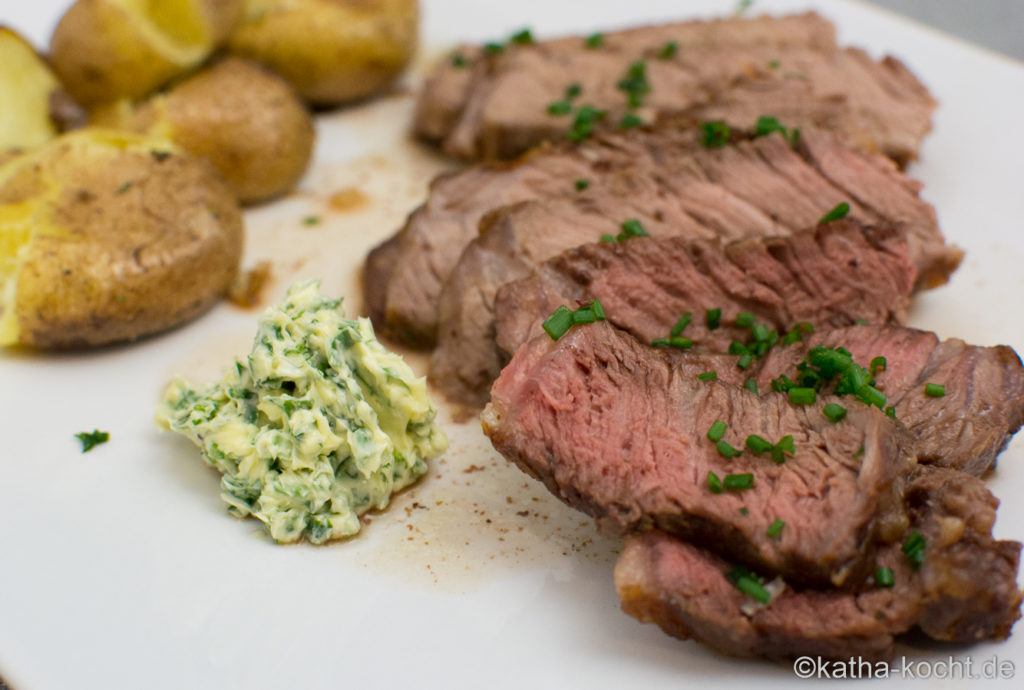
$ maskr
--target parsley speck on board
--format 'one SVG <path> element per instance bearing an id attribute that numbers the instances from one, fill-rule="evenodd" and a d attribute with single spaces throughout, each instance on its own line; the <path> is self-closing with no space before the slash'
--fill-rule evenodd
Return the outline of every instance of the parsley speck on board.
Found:
<path id="1" fill-rule="evenodd" d="M 98 445 L 108 442 L 110 436 L 108 432 L 97 430 L 90 432 L 81 432 L 74 435 L 82 444 L 82 453 L 86 453 Z"/>

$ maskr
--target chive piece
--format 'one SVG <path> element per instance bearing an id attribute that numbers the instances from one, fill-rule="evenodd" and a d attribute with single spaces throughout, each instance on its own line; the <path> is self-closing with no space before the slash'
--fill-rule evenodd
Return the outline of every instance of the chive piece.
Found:
<path id="1" fill-rule="evenodd" d="M 741 566 L 733 567 L 727 574 L 727 577 L 736 589 L 753 598 L 763 604 L 768 604 L 771 600 L 771 595 L 762 585 L 757 576 L 751 573 Z"/>
<path id="2" fill-rule="evenodd" d="M 307 226 L 312 226 L 319 225 L 321 221 L 320 217 L 315 215 L 311 215 L 303 218 L 302 223 Z"/>
<path id="3" fill-rule="evenodd" d="M 529 28 L 525 28 L 510 37 L 510 41 L 519 45 L 525 45 L 532 44 L 534 41 L 531 30 Z"/>
<path id="4" fill-rule="evenodd" d="M 667 42 L 660 50 L 657 55 L 658 58 L 662 60 L 668 60 L 674 57 L 678 49 L 678 42 L 673 40 Z"/>
<path id="5" fill-rule="evenodd" d="M 731 128 L 723 122 L 701 122 L 700 127 L 702 133 L 702 145 L 707 148 L 720 148 L 725 146 L 729 141 L 731 134 Z"/>
<path id="6" fill-rule="evenodd" d="M 579 96 L 582 92 L 582 86 L 578 83 L 574 82 L 567 87 L 565 93 L 565 98 L 570 100 L 575 98 Z"/>
<path id="7" fill-rule="evenodd" d="M 601 321 L 606 320 L 606 316 L 602 305 L 599 300 L 595 299 L 591 303 L 590 307 L 597 319 Z"/>
<path id="8" fill-rule="evenodd" d="M 584 44 L 586 48 L 592 49 L 601 47 L 604 42 L 604 35 L 601 33 L 595 33 L 586 37 Z"/>
<path id="9" fill-rule="evenodd" d="M 499 55 L 504 52 L 504 45 L 496 42 L 489 42 L 484 45 L 484 51 L 486 55 L 493 56 Z"/>
<path id="10" fill-rule="evenodd" d="M 781 62 L 777 59 L 773 59 L 768 62 L 768 67 L 773 70 L 777 69 L 781 66 Z"/>
<path id="11" fill-rule="evenodd" d="M 818 224 L 823 224 L 844 218 L 850 212 L 850 205 L 846 202 L 842 202 L 827 213 L 819 220 Z"/>
<path id="12" fill-rule="evenodd" d="M 862 318 L 859 318 L 855 319 L 855 324 L 858 325 L 870 325 L 869 321 L 866 319 Z"/>
<path id="13" fill-rule="evenodd" d="M 754 475 L 751 473 L 743 473 L 739 474 L 727 474 L 723 480 L 724 489 L 738 491 L 745 490 L 753 488 L 754 484 Z"/>
<path id="14" fill-rule="evenodd" d="M 632 237 L 648 237 L 649 235 L 639 220 L 635 219 L 625 221 L 621 225 L 625 238 Z"/>
<path id="15" fill-rule="evenodd" d="M 893 588 L 895 581 L 893 572 L 890 568 L 884 567 L 880 567 L 876 569 L 875 576 L 875 582 L 878 587 L 883 588 Z"/>
<path id="16" fill-rule="evenodd" d="M 751 366 L 753 360 L 753 356 L 749 352 L 740 356 L 737 365 L 739 368 L 745 370 Z"/>
<path id="17" fill-rule="evenodd" d="M 777 464 L 782 464 L 785 460 L 785 455 L 792 456 L 795 454 L 795 443 L 792 435 L 787 435 L 782 438 L 772 447 L 771 454 L 772 460 Z"/>
<path id="18" fill-rule="evenodd" d="M 643 119 L 634 113 L 626 113 L 619 122 L 619 129 L 630 129 L 642 126 L 644 123 Z"/>
<path id="19" fill-rule="evenodd" d="M 744 344 L 737 341 L 733 341 L 729 346 L 728 350 L 728 354 L 733 355 L 737 355 L 748 354 L 748 349 Z"/>
<path id="20" fill-rule="evenodd" d="M 567 115 L 572 112 L 572 105 L 570 101 L 566 100 L 560 100 L 552 102 L 548 105 L 547 110 L 548 114 L 556 116 Z"/>
<path id="21" fill-rule="evenodd" d="M 557 308 L 542 324 L 543 328 L 553 340 L 557 340 L 568 331 L 573 322 L 574 316 L 572 311 L 567 307 L 563 305 Z"/>
<path id="22" fill-rule="evenodd" d="M 930 397 L 945 397 L 945 388 L 943 384 L 927 383 L 925 387 L 925 394 Z"/>
<path id="23" fill-rule="evenodd" d="M 670 343 L 668 338 L 657 338 L 651 341 L 651 345 L 654 347 L 667 347 Z"/>
<path id="24" fill-rule="evenodd" d="M 780 518 L 776 518 L 771 524 L 766 531 L 766 536 L 773 538 L 777 537 L 782 531 L 785 525 L 785 521 Z"/>
<path id="25" fill-rule="evenodd" d="M 736 316 L 735 325 L 739 327 L 745 328 L 754 326 L 755 320 L 754 314 L 750 312 L 741 312 Z"/>
<path id="26" fill-rule="evenodd" d="M 752 335 L 757 342 L 768 342 L 771 332 L 765 324 L 757 324 L 752 327 Z"/>
<path id="27" fill-rule="evenodd" d="M 697 379 L 704 381 L 712 381 L 717 380 L 717 371 L 709 371 L 697 375 Z"/>
<path id="28" fill-rule="evenodd" d="M 841 405 L 834 403 L 828 403 L 823 407 L 822 411 L 825 417 L 829 419 L 830 422 L 837 423 L 846 417 L 847 413 L 846 408 Z"/>
<path id="29" fill-rule="evenodd" d="M 719 308 L 714 308 L 706 311 L 706 323 L 709 330 L 715 330 L 719 328 L 721 323 L 722 310 Z"/>
<path id="30" fill-rule="evenodd" d="M 612 242 L 612 243 L 616 242 L 616 236 L 609 234 L 603 234 L 600 238 L 600 242 Z"/>
<path id="31" fill-rule="evenodd" d="M 82 444 L 82 453 L 86 453 L 98 445 L 108 442 L 110 437 L 109 432 L 101 431 L 95 429 L 91 432 L 81 432 L 74 435 Z"/>
<path id="32" fill-rule="evenodd" d="M 720 479 L 714 472 L 708 471 L 707 482 L 709 490 L 714 494 L 721 494 L 723 491 L 723 487 Z"/>
<path id="33" fill-rule="evenodd" d="M 772 390 L 776 392 L 787 392 L 797 385 L 785 375 L 780 375 L 780 376 L 772 380 L 771 385 Z"/>
<path id="34" fill-rule="evenodd" d="M 748 516 L 749 514 L 749 510 L 747 506 L 741 506 L 740 510 L 739 508 L 739 513 L 744 516 Z"/>
<path id="35" fill-rule="evenodd" d="M 589 179 L 585 178 L 579 178 L 575 180 L 575 189 L 578 191 L 583 191 L 587 189 L 590 185 Z"/>
<path id="36" fill-rule="evenodd" d="M 707 434 L 708 439 L 714 442 L 720 441 L 723 437 L 727 429 L 727 424 L 721 420 L 716 420 L 711 426 Z"/>
<path id="37" fill-rule="evenodd" d="M 756 380 L 752 379 L 749 379 L 744 382 L 743 387 L 756 395 L 759 395 L 759 391 L 758 386 Z"/>
<path id="38" fill-rule="evenodd" d="M 759 455 L 769 451 L 773 448 L 773 444 L 760 436 L 751 434 L 746 439 L 745 444 L 750 450 Z"/>
<path id="39" fill-rule="evenodd" d="M 789 388 L 788 394 L 790 402 L 794 404 L 801 404 L 806 405 L 813 404 L 816 400 L 816 391 L 812 388 L 799 387 Z"/>
<path id="40" fill-rule="evenodd" d="M 884 409 L 885 414 L 891 418 L 895 419 L 895 407 L 893 406 L 889 406 Z"/>
<path id="41" fill-rule="evenodd" d="M 674 337 L 680 335 L 685 328 L 689 325 L 692 319 L 692 312 L 687 311 L 680 317 L 670 331 L 670 335 Z"/>
<path id="42" fill-rule="evenodd" d="M 593 310 L 588 307 L 584 307 L 573 312 L 573 324 L 583 324 L 592 323 L 597 320 L 596 316 Z"/>
<path id="43" fill-rule="evenodd" d="M 879 371 L 887 371 L 887 359 L 883 356 L 877 356 L 870 361 L 869 369 L 873 377 Z"/>
<path id="44" fill-rule="evenodd" d="M 652 90 L 646 76 L 646 62 L 643 60 L 638 60 L 630 64 L 625 75 L 617 84 L 617 88 L 627 94 L 627 99 L 629 106 L 634 108 L 642 105 L 642 101 L 644 96 Z"/>
<path id="45" fill-rule="evenodd" d="M 719 440 L 716 444 L 716 447 L 719 453 L 728 459 L 732 459 L 741 455 L 743 452 L 733 447 L 727 442 L 723 440 Z M 725 488 L 731 488 L 727 484 Z"/>
<path id="46" fill-rule="evenodd" d="M 581 141 L 590 137 L 593 131 L 594 123 L 598 120 L 602 119 L 606 114 L 605 110 L 600 110 L 591 105 L 583 105 L 577 111 L 572 127 L 567 133 L 567 138 L 573 141 Z"/>
<path id="47" fill-rule="evenodd" d="M 677 337 L 669 337 L 669 344 L 673 347 L 683 349 L 691 348 L 693 346 L 693 342 L 691 339 L 675 336 Z"/>
<path id="48" fill-rule="evenodd" d="M 883 409 L 887 401 L 887 396 L 882 392 L 871 386 L 865 386 L 856 393 L 857 398 L 869 405 L 873 405 Z"/>
<path id="49" fill-rule="evenodd" d="M 926 545 L 926 538 L 918 531 L 912 531 L 902 545 L 902 551 L 907 558 L 914 570 L 919 569 L 924 560 Z"/>
<path id="50" fill-rule="evenodd" d="M 452 55 L 451 62 L 452 66 L 456 68 L 463 68 L 467 66 L 468 62 L 464 55 L 458 52 Z"/>

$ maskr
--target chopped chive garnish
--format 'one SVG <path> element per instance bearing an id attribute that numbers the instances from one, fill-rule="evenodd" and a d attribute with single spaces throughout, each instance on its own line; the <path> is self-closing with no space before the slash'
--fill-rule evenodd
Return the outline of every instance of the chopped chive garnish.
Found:
<path id="1" fill-rule="evenodd" d="M 733 567 L 727 574 L 727 577 L 736 589 L 753 598 L 763 604 L 768 604 L 771 600 L 771 595 L 763 586 L 758 577 L 741 566 Z"/>
<path id="2" fill-rule="evenodd" d="M 646 76 L 646 62 L 643 60 L 638 60 L 630 64 L 625 75 L 617 84 L 617 88 L 627 94 L 627 99 L 629 106 L 634 108 L 642 105 L 643 97 L 650 92 L 651 88 Z"/>
<path id="3" fill-rule="evenodd" d="M 592 49 L 601 47 L 604 42 L 604 35 L 601 33 L 595 33 L 586 37 L 584 44 L 586 48 Z"/>
<path id="4" fill-rule="evenodd" d="M 759 455 L 769 451 L 773 448 L 773 444 L 761 437 L 753 434 L 746 438 L 745 444 L 750 450 Z"/>
<path id="5" fill-rule="evenodd" d="M 766 531 L 766 535 L 770 538 L 774 538 L 778 536 L 782 531 L 785 525 L 785 521 L 777 517 L 771 524 Z"/>
<path id="6" fill-rule="evenodd" d="M 572 111 L 572 105 L 570 101 L 566 100 L 559 100 L 549 104 L 547 110 L 548 114 L 553 115 L 569 115 Z"/>
<path id="7" fill-rule="evenodd" d="M 796 128 L 789 130 L 780 124 L 777 118 L 769 116 L 763 116 L 758 119 L 754 129 L 753 137 L 765 136 L 778 131 L 790 146 L 795 146 L 799 137 L 800 130 Z"/>
<path id="8" fill-rule="evenodd" d="M 727 442 L 723 440 L 719 440 L 716 444 L 716 447 L 719 453 L 728 459 L 732 459 L 741 455 L 743 452 L 735 448 Z M 726 488 L 731 488 L 727 482 L 726 484 Z M 725 480 L 728 481 L 728 475 Z"/>
<path id="9" fill-rule="evenodd" d="M 731 128 L 723 122 L 707 122 L 699 124 L 702 132 L 701 144 L 707 148 L 720 148 L 725 146 L 729 141 L 731 134 Z"/>
<path id="10" fill-rule="evenodd" d="M 723 487 L 720 479 L 714 472 L 708 471 L 707 482 L 709 490 L 714 494 L 721 494 L 723 491 Z"/>
<path id="11" fill-rule="evenodd" d="M 307 226 L 314 226 L 320 224 L 321 220 L 319 216 L 314 215 L 310 215 L 303 218 L 302 223 Z"/>
<path id="12" fill-rule="evenodd" d="M 721 323 L 722 310 L 719 308 L 714 308 L 706 311 L 706 323 L 709 330 L 715 330 L 719 328 Z"/>
<path id="13" fill-rule="evenodd" d="M 716 420 L 711 426 L 707 434 L 708 439 L 714 442 L 720 441 L 723 437 L 727 429 L 727 424 L 721 420 Z"/>
<path id="14" fill-rule="evenodd" d="M 663 60 L 668 60 L 674 57 L 678 49 L 678 42 L 673 40 L 668 42 L 659 50 L 657 57 Z"/>
<path id="15" fill-rule="evenodd" d="M 741 369 L 745 370 L 745 369 L 749 368 L 752 363 L 753 359 L 753 355 L 749 353 L 742 354 L 737 362 L 737 366 Z"/>
<path id="16" fill-rule="evenodd" d="M 503 53 L 505 48 L 504 45 L 496 42 L 489 42 L 484 45 L 484 53 L 491 56 L 495 56 Z"/>
<path id="17" fill-rule="evenodd" d="M 816 392 L 814 388 L 796 387 L 789 389 L 788 394 L 790 402 L 794 404 L 801 404 L 806 405 L 813 404 L 816 400 Z"/>
<path id="18" fill-rule="evenodd" d="M 463 68 L 467 66 L 468 62 L 464 55 L 458 52 L 452 55 L 451 62 L 452 66 L 456 68 Z"/>
<path id="19" fill-rule="evenodd" d="M 895 419 L 895 407 L 893 406 L 889 406 L 884 409 L 885 414 L 891 418 Z"/>
<path id="20" fill-rule="evenodd" d="M 525 28 L 510 37 L 510 41 L 516 44 L 525 45 L 533 43 L 534 41 L 531 30 L 529 28 Z"/>
<path id="21" fill-rule="evenodd" d="M 595 322 L 597 318 L 593 310 L 589 308 L 582 308 L 573 312 L 573 324 L 586 324 Z"/>
<path id="22" fill-rule="evenodd" d="M 731 355 L 738 355 L 747 354 L 748 352 L 747 346 L 737 341 L 734 341 L 729 345 L 728 352 Z"/>
<path id="23" fill-rule="evenodd" d="M 577 178 L 574 183 L 576 191 L 581 191 L 585 190 L 589 187 L 590 183 L 587 178 Z"/>
<path id="24" fill-rule="evenodd" d="M 887 396 L 882 392 L 871 386 L 865 386 L 856 392 L 856 397 L 867 404 L 876 406 L 881 409 L 884 408 L 887 401 Z"/>
<path id="25" fill-rule="evenodd" d="M 869 369 L 873 377 L 879 371 L 886 371 L 887 367 L 887 359 L 883 356 L 877 356 L 870 361 Z"/>
<path id="26" fill-rule="evenodd" d="M 943 384 L 927 383 L 925 387 L 925 394 L 930 397 L 945 397 L 945 388 Z"/>
<path id="27" fill-rule="evenodd" d="M 672 347 L 680 349 L 687 349 L 693 346 L 693 341 L 689 339 L 676 336 L 677 337 L 662 338 L 654 339 L 652 342 L 652 346 L 659 347 Z"/>
<path id="28" fill-rule="evenodd" d="M 689 325 L 692 319 L 692 312 L 687 311 L 680 317 L 670 331 L 670 336 L 679 336 L 685 328 Z"/>
<path id="29" fill-rule="evenodd" d="M 665 347 L 669 346 L 669 338 L 656 338 L 651 341 L 651 345 L 654 347 Z"/>
<path id="30" fill-rule="evenodd" d="M 763 324 L 754 324 L 751 331 L 755 341 L 760 342 L 764 342 L 768 341 L 771 332 L 767 326 Z"/>
<path id="31" fill-rule="evenodd" d="M 716 371 L 709 371 L 697 375 L 697 379 L 704 381 L 712 381 L 717 380 L 718 376 Z"/>
<path id="32" fill-rule="evenodd" d="M 745 328 L 754 326 L 755 320 L 754 314 L 750 312 L 740 312 L 735 319 L 735 325 L 739 327 Z"/>
<path id="33" fill-rule="evenodd" d="M 775 59 L 768 61 L 768 66 L 769 68 L 774 70 L 779 68 L 781 64 L 780 60 Z"/>
<path id="34" fill-rule="evenodd" d="M 774 392 L 787 392 L 792 388 L 796 386 L 795 382 L 794 382 L 785 375 L 781 375 L 771 381 L 771 387 Z"/>
<path id="35" fill-rule="evenodd" d="M 606 319 L 605 313 L 602 305 L 600 301 L 596 299 L 594 299 L 591 304 L 590 307 L 597 319 L 602 321 Z"/>
<path id="36" fill-rule="evenodd" d="M 582 86 L 578 83 L 572 83 L 566 88 L 565 97 L 567 99 L 574 99 L 582 93 Z"/>
<path id="37" fill-rule="evenodd" d="M 759 391 L 758 386 L 756 380 L 752 379 L 749 379 L 744 382 L 743 387 L 756 395 L 759 395 Z"/>
<path id="38" fill-rule="evenodd" d="M 858 325 L 870 325 L 869 321 L 866 319 L 862 318 L 859 318 L 855 319 L 855 324 Z"/>
<path id="39" fill-rule="evenodd" d="M 845 407 L 836 403 L 827 403 L 822 410 L 824 415 L 831 423 L 837 423 L 846 417 L 847 411 Z"/>
<path id="40" fill-rule="evenodd" d="M 819 224 L 823 224 L 844 218 L 850 212 L 850 205 L 846 202 L 842 202 L 827 213 L 819 220 Z"/>
<path id="41" fill-rule="evenodd" d="M 910 563 L 912 568 L 918 570 L 925 559 L 926 539 L 919 531 L 914 531 L 907 537 L 902 546 L 902 551 Z"/>
<path id="42" fill-rule="evenodd" d="M 875 576 L 875 582 L 878 587 L 883 588 L 893 588 L 895 581 L 893 572 L 890 568 L 884 567 L 880 567 L 876 569 Z"/>
<path id="43" fill-rule="evenodd" d="M 795 455 L 795 443 L 792 435 L 786 435 L 777 442 L 771 449 L 771 456 L 773 461 L 777 464 L 783 464 L 786 455 L 791 456 Z"/>
<path id="44" fill-rule="evenodd" d="M 642 126 L 644 123 L 643 119 L 634 113 L 626 113 L 619 122 L 619 129 L 630 129 Z"/>
<path id="45" fill-rule="evenodd" d="M 82 453 L 86 453 L 98 445 L 108 442 L 110 437 L 109 432 L 95 430 L 91 432 L 81 432 L 74 435 L 82 444 Z"/>
<path id="46" fill-rule="evenodd" d="M 749 514 L 749 510 L 747 506 L 743 506 L 739 509 L 739 513 L 744 516 L 750 515 Z"/>
<path id="47" fill-rule="evenodd" d="M 572 127 L 567 134 L 567 138 L 573 141 L 581 141 L 590 137 L 593 131 L 594 123 L 598 120 L 602 119 L 607 113 L 603 110 L 598 109 L 591 105 L 583 105 L 577 110 Z"/>
<path id="48" fill-rule="evenodd" d="M 603 234 L 600 238 L 600 242 L 610 242 L 614 243 L 616 240 L 616 236 L 609 234 Z"/>
<path id="49" fill-rule="evenodd" d="M 557 308 L 542 324 L 543 328 L 553 340 L 557 340 L 568 331 L 573 323 L 574 317 L 573 312 L 567 307 L 563 305 Z"/>
<path id="50" fill-rule="evenodd" d="M 635 219 L 624 221 L 621 225 L 625 237 L 645 237 L 649 236 L 645 229 L 639 220 Z"/>

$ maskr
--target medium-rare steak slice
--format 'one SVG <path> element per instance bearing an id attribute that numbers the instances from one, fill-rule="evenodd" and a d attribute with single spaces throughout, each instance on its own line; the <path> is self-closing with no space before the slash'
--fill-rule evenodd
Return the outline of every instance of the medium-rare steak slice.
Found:
<path id="1" fill-rule="evenodd" d="M 523 346 L 498 378 L 482 417 L 484 429 L 497 450 L 547 486 L 556 496 L 596 518 L 600 529 L 613 535 L 653 525 L 703 545 L 714 544 L 725 556 L 750 567 L 787 576 L 791 581 L 820 585 L 853 582 L 872 561 L 872 539 L 902 527 L 899 494 L 912 461 L 906 434 L 877 408 L 852 405 L 846 420 L 833 425 L 821 413 L 821 404 L 794 407 L 782 394 L 757 395 L 739 387 L 676 375 L 671 359 L 602 321 L 574 328 L 557 342 L 544 335 Z M 783 447 L 791 435 L 794 453 L 777 464 L 766 452 L 737 454 L 751 434 Z M 786 521 L 787 529 L 779 539 L 766 535 L 776 517 Z M 728 426 L 715 442 L 707 435 L 719 420 Z M 726 488 L 717 494 L 712 472 Z"/>
<path id="2" fill-rule="evenodd" d="M 841 660 L 858 656 L 877 661 L 892 658 L 894 637 L 916 626 L 935 639 L 963 643 L 1006 638 L 1020 614 L 1021 593 L 1016 583 L 1021 543 L 994 540 L 991 535 L 997 501 L 979 480 L 952 470 L 922 467 L 915 471 L 904 497 L 910 520 L 907 536 L 918 531 L 925 539 L 924 558 L 917 571 L 902 550 L 903 540 L 880 548 L 875 564 L 892 570 L 894 586 L 885 589 L 870 581 L 860 593 L 787 587 L 764 607 L 739 591 L 727 577 L 732 565 L 717 555 L 656 530 L 629 536 L 615 569 L 616 586 L 625 612 L 639 620 L 658 624 L 670 636 L 697 639 L 722 652 L 742 656 L 793 657 L 809 655 Z"/>
<path id="3" fill-rule="evenodd" d="M 614 130 L 628 113 L 649 122 L 671 114 L 706 111 L 736 126 L 749 126 L 750 107 L 767 103 L 785 113 L 793 127 L 824 126 L 836 132 L 847 144 L 866 150 L 879 150 L 901 162 L 915 158 L 920 140 L 930 130 L 935 101 L 902 64 L 890 57 L 876 63 L 861 50 L 836 48 L 833 25 L 814 13 L 791 16 L 687 22 L 605 33 L 598 47 L 579 36 L 525 44 L 509 43 L 501 52 L 464 49 L 440 65 L 421 93 L 415 129 L 427 140 L 441 140 L 446 152 L 470 160 L 514 157 L 541 142 L 565 138 L 582 106 L 591 106 L 606 113 L 595 122 L 598 129 Z M 761 110 L 757 115 L 778 115 L 774 110 Z M 549 111 L 552 102 L 564 105 Z"/>
<path id="4" fill-rule="evenodd" d="M 646 210 L 646 215 L 673 225 L 676 233 L 693 237 L 718 236 L 784 235 L 812 226 L 840 202 L 850 202 L 850 217 L 870 224 L 897 223 L 906 229 L 918 274 L 918 289 L 944 282 L 963 254 L 945 243 L 937 226 L 934 209 L 918 197 L 919 184 L 899 173 L 891 162 L 881 157 L 851 152 L 826 133 L 804 130 L 795 149 L 778 134 L 750 139 L 738 135 L 733 143 L 720 148 L 703 148 L 694 131 L 660 128 L 598 137 L 578 147 L 547 147 L 512 165 L 478 166 L 436 180 L 425 204 L 414 212 L 400 233 L 399 246 L 390 265 L 379 262 L 365 270 L 367 299 L 374 303 L 375 325 L 393 339 L 421 346 L 433 345 L 437 336 L 439 295 L 464 250 L 478 235 L 479 220 L 487 213 L 502 206 L 532 199 L 566 198 Z M 577 180 L 587 180 L 586 190 L 576 190 Z M 552 226 L 546 232 L 557 237 L 561 229 Z M 516 244 L 509 251 L 522 252 Z"/>
<path id="5" fill-rule="evenodd" d="M 784 238 L 755 238 L 721 245 L 717 242 L 681 238 L 635 238 L 615 243 L 605 242 L 582 245 L 544 263 L 533 275 L 500 287 L 496 300 L 496 341 L 500 349 L 511 356 L 522 343 L 541 332 L 541 323 L 559 306 L 590 299 L 599 299 L 609 320 L 647 343 L 667 335 L 684 312 L 696 314 L 685 334 L 705 351 L 726 352 L 733 341 L 746 342 L 750 330 L 733 325 L 739 312 L 751 312 L 759 323 L 783 333 L 802 321 L 825 327 L 849 326 L 862 318 L 878 323 L 901 323 L 905 318 L 914 282 L 914 270 L 903 235 L 890 227 L 863 227 L 853 220 L 841 220 Z M 721 326 L 712 331 L 702 316 L 710 309 L 721 309 Z"/>

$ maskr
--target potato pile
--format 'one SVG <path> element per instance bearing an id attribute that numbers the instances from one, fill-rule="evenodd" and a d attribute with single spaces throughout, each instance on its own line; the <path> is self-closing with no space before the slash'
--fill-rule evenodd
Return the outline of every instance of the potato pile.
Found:
<path id="1" fill-rule="evenodd" d="M 333 106 L 381 93 L 401 74 L 415 51 L 418 21 L 417 0 L 76 0 L 56 26 L 45 60 L 12 29 L 0 26 L 0 190 L 0 345 L 18 344 L 50 348 L 82 347 L 131 340 L 176 326 L 198 315 L 222 297 L 238 271 L 243 237 L 240 205 L 263 202 L 289 192 L 303 175 L 313 153 L 315 130 L 309 108 Z"/>

